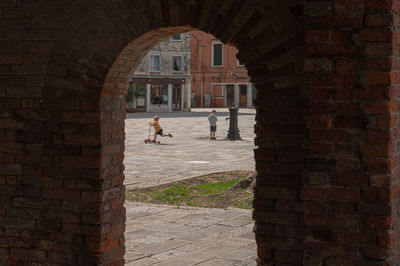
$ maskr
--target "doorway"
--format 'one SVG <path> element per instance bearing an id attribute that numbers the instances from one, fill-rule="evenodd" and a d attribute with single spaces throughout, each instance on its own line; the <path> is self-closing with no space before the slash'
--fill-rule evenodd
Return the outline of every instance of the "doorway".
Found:
<path id="1" fill-rule="evenodd" d="M 226 102 L 225 107 L 227 107 L 232 106 L 232 105 L 234 102 L 234 85 L 230 84 L 226 84 L 228 85 L 225 85 L 226 97 Z"/>
<path id="2" fill-rule="evenodd" d="M 244 84 L 243 85 L 239 85 L 239 93 L 240 91 L 239 100 L 239 107 L 243 108 L 247 108 L 247 94 L 248 86 Z"/>
<path id="3" fill-rule="evenodd" d="M 172 85 L 172 111 L 181 111 L 182 109 L 182 85 Z"/>

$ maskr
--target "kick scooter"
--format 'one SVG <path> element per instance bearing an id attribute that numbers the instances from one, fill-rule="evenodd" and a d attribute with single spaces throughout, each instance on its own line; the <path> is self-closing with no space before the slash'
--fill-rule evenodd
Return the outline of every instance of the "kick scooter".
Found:
<path id="1" fill-rule="evenodd" d="M 158 143 L 159 145 L 160 141 L 154 141 L 150 139 L 151 128 L 151 124 L 149 124 L 149 127 L 148 138 L 144 140 L 144 143 L 148 144 L 153 143 Z"/>

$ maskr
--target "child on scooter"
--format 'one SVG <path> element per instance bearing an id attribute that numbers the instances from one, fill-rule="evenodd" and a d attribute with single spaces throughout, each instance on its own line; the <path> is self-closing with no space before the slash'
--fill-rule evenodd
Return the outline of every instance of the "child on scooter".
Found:
<path id="1" fill-rule="evenodd" d="M 153 142 L 156 142 L 157 136 L 158 135 L 162 136 L 160 137 L 170 136 L 168 137 L 173 137 L 172 134 L 163 134 L 163 130 L 158 121 L 159 121 L 159 116 L 154 116 L 153 121 L 148 123 L 155 128 L 155 130 Z"/>

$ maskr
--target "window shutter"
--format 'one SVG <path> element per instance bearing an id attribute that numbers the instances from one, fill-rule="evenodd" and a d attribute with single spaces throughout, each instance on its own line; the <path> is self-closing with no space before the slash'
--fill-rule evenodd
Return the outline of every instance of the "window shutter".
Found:
<path id="1" fill-rule="evenodd" d="M 155 71 L 154 64 L 154 56 L 152 55 L 150 55 L 150 71 Z"/>

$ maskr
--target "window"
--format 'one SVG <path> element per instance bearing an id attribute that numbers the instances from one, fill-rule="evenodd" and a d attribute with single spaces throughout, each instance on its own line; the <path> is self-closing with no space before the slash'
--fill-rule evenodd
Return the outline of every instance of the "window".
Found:
<path id="1" fill-rule="evenodd" d="M 174 41 L 181 41 L 182 40 L 181 35 L 182 34 L 177 34 L 173 36 L 172 39 Z"/>
<path id="2" fill-rule="evenodd" d="M 179 56 L 172 56 L 172 72 L 182 72 L 183 70 L 183 56 L 177 55 Z"/>
<path id="3" fill-rule="evenodd" d="M 212 66 L 215 67 L 222 67 L 223 65 L 223 47 L 222 43 L 213 43 L 212 46 Z"/>
<path id="4" fill-rule="evenodd" d="M 161 68 L 161 56 L 159 55 L 150 55 L 150 72 L 160 72 Z"/>

